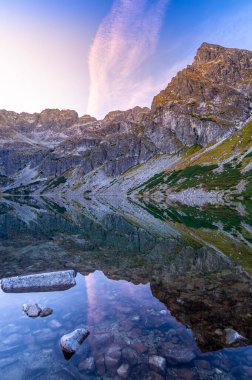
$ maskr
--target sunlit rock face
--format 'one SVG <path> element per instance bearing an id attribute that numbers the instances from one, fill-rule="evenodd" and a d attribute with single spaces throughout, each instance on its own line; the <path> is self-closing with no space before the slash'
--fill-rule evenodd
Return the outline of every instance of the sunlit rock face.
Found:
<path id="1" fill-rule="evenodd" d="M 220 46 L 203 43 L 199 49 L 192 65 L 181 71 L 174 77 L 165 90 L 161 91 L 154 99 L 152 105 L 152 111 L 154 114 L 154 120 L 157 124 L 170 129 L 178 140 L 187 145 L 198 144 L 205 145 L 231 131 L 242 122 L 246 120 L 251 113 L 252 90 L 251 86 L 252 64 L 252 51 L 226 48 Z"/>
<path id="2" fill-rule="evenodd" d="M 105 176 L 114 178 L 129 169 L 146 161 L 157 154 L 165 153 L 172 154 L 194 144 L 205 145 L 224 136 L 228 136 L 250 116 L 252 104 L 251 76 L 252 72 L 252 52 L 244 50 L 225 48 L 204 43 L 198 50 L 193 63 L 177 74 L 163 91 L 154 98 L 151 109 L 138 107 L 125 111 L 112 111 L 101 122 L 88 115 L 79 117 L 75 111 L 65 110 L 45 110 L 39 114 L 16 113 L 3 110 L 0 113 L 0 185 L 8 189 L 14 188 L 21 192 L 48 191 L 46 181 L 64 174 L 68 179 L 77 168 L 81 177 L 98 168 L 103 168 Z M 30 189 L 23 189 L 28 184 Z"/>

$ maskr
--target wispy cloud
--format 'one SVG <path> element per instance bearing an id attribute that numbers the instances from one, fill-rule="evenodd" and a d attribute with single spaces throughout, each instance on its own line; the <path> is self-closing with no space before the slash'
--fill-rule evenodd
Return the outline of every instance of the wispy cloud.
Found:
<path id="1" fill-rule="evenodd" d="M 88 105 L 88 113 L 98 116 L 102 116 L 110 110 L 119 109 L 126 109 L 136 105 L 144 105 L 149 104 L 159 83 L 159 79 L 153 80 L 148 71 L 148 63 L 156 48 L 164 14 L 169 0 L 157 0 L 154 2 L 147 0 L 114 0 L 112 8 L 110 12 L 100 25 L 90 51 L 89 57 L 90 89 Z"/>

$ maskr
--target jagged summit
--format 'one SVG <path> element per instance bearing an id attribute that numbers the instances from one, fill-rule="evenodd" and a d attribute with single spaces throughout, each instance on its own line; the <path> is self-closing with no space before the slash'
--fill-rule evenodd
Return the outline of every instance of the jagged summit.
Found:
<path id="1" fill-rule="evenodd" d="M 252 53 L 251 51 L 245 49 L 231 48 L 224 47 L 220 45 L 211 43 L 203 42 L 197 50 L 196 54 L 195 59 L 207 63 L 205 62 L 211 61 L 220 56 L 220 55 L 229 56 L 240 55 L 238 56 L 247 55 L 251 55 Z"/>
<path id="2" fill-rule="evenodd" d="M 230 128 L 238 126 L 248 118 L 251 113 L 252 85 L 252 52 L 245 50 L 226 48 L 220 46 L 203 43 L 198 50 L 193 63 L 182 70 L 173 78 L 166 88 L 155 97 L 152 104 L 152 110 L 158 117 L 159 122 L 172 124 L 174 132 L 182 130 L 183 135 L 188 135 L 188 139 L 184 139 L 184 142 L 190 145 L 193 132 L 198 136 L 196 142 L 203 145 L 217 138 Z M 207 136 L 203 133 L 207 131 Z M 216 128 L 212 128 L 215 124 Z"/>

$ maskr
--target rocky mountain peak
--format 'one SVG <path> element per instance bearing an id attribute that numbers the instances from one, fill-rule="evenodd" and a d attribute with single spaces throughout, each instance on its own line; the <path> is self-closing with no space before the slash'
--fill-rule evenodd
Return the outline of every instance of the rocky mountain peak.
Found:
<path id="1" fill-rule="evenodd" d="M 49 109 L 45 109 L 40 113 L 39 120 L 39 124 L 48 128 L 58 126 L 56 127 L 62 128 L 66 128 L 72 125 L 77 122 L 78 118 L 78 114 L 76 111 L 70 110 Z"/>
<path id="2" fill-rule="evenodd" d="M 195 69 L 199 71 L 202 76 L 219 83 L 227 84 L 237 84 L 241 85 L 246 84 L 246 80 L 250 77 L 251 80 L 252 57 L 252 53 L 251 51 L 233 48 L 226 48 L 218 45 L 203 43 L 199 48 L 190 69 Z M 242 83 L 236 83 L 240 81 Z"/>
<path id="3" fill-rule="evenodd" d="M 249 59 L 251 63 L 252 53 L 252 52 L 248 50 L 235 48 L 230 48 L 224 47 L 220 45 L 203 42 L 199 48 L 198 49 L 194 60 L 193 65 L 208 63 L 215 61 L 217 59 L 222 59 L 226 60 L 231 59 L 236 60 L 234 59 L 238 57 L 240 58 L 244 58 L 244 63 L 249 66 Z"/>
<path id="4" fill-rule="evenodd" d="M 198 50 L 193 63 L 182 70 L 173 78 L 166 88 L 155 97 L 152 104 L 152 111 L 154 114 L 155 121 L 170 129 L 183 144 L 190 145 L 194 143 L 204 145 L 232 131 L 247 119 L 248 119 L 252 112 L 252 51 L 231 48 L 227 48 L 217 45 L 203 43 Z"/>
<path id="5" fill-rule="evenodd" d="M 96 118 L 89 115 L 85 115 L 81 116 L 78 120 L 78 124 L 86 124 L 94 122 L 98 121 L 97 120 Z"/>
<path id="6" fill-rule="evenodd" d="M 141 121 L 150 111 L 151 110 L 147 107 L 141 107 L 137 106 L 132 109 L 131 109 L 124 111 L 119 110 L 110 112 L 105 116 L 104 121 L 105 122 L 121 122 L 125 121 L 130 122 L 141 122 Z"/>

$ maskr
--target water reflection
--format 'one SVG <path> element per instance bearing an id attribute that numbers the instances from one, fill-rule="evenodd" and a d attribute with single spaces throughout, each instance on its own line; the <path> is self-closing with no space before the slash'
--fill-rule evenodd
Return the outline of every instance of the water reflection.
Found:
<path id="1" fill-rule="evenodd" d="M 71 203 L 64 204 L 46 199 L 13 198 L 4 200 L 0 205 L 0 243 L 1 277 L 71 268 L 79 272 L 76 287 L 63 292 L 19 294 L 0 294 L 1 320 L 1 338 L 0 363 L 1 379 L 83 379 L 90 378 L 169 379 L 250 379 L 252 364 L 251 279 L 233 255 L 228 256 L 204 243 L 203 235 L 207 229 L 198 227 L 201 239 L 194 239 L 195 230 L 188 230 L 188 225 L 171 220 L 160 220 L 145 211 L 137 205 L 121 205 L 117 212 L 111 205 L 92 203 L 78 205 Z M 67 363 L 59 347 L 59 340 L 62 335 L 80 326 L 86 326 L 91 334 L 76 354 Z M 30 319 L 22 311 L 22 303 L 38 303 L 45 307 L 53 307 L 53 314 L 45 318 Z M 226 342 L 226 328 L 233 328 L 248 339 L 229 346 Z M 165 358 L 165 370 L 163 361 L 157 363 L 156 355 Z M 245 253 L 250 260 L 251 251 L 247 244 Z M 236 245 L 238 249 L 242 249 L 242 242 Z M 177 208 L 177 213 L 185 217 L 185 210 L 181 214 Z M 127 222 L 134 217 L 135 224 Z M 154 233 L 149 233 L 152 225 Z"/>

